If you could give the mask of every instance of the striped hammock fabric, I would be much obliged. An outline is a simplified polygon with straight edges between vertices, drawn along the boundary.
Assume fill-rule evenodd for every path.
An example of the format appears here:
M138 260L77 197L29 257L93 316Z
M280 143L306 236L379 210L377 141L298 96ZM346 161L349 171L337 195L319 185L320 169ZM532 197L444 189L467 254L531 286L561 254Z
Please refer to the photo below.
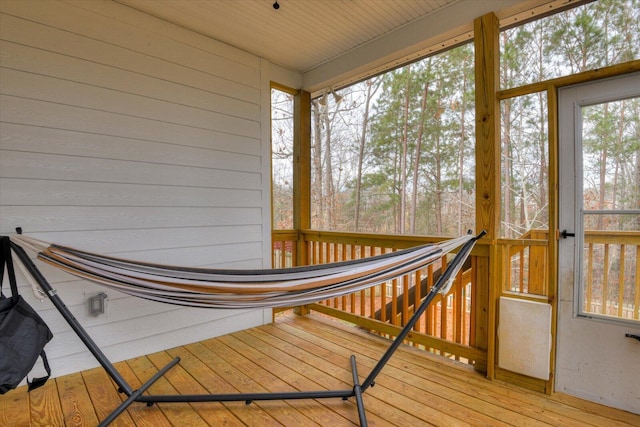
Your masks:
M161 302L194 307L225 308L252 308L283 307L307 304L355 292L421 269L471 240L473 236L469 235L435 244L429 244L390 253L356 260L327 264L281 269L245 270L193 268L153 264L111 257L59 245L51 244L23 235L13 235L11 240L22 247L36 252L39 259L78 277L133 296ZM445 294L450 286L445 286L441 292Z

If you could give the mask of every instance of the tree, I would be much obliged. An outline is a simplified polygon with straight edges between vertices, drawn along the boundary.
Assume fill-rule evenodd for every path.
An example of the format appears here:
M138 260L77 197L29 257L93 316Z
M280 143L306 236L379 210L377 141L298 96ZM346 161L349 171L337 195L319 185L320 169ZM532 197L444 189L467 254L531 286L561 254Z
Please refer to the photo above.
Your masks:
M372 100L380 87L383 79L379 77L375 77L375 78L368 80L364 83L366 87L366 91L362 123L361 128L361 133L358 146L357 169L355 188L354 231L360 231L360 218L362 191L363 168L366 143L368 134L367 133L369 126L369 118Z
M375 78L340 89L338 97L330 89L312 102L313 135L312 148L313 189L313 227L345 230L452 235L474 227L474 83L472 45L466 44L406 65ZM501 86L506 89L639 57L640 0L600 0L501 32ZM501 103L502 127L501 173L502 177L502 236L518 237L533 229L547 229L549 220L549 147L546 91L509 99ZM620 136L597 151L601 160L613 167L617 203L637 200L628 189L640 187L638 155L623 146L620 138L628 138L630 123L638 124L630 115L636 104L615 110L617 120L611 132Z
M293 97L285 92L273 89L271 93L271 122L272 160L271 164L272 174L272 215L272 227L276 229L289 229L293 227L293 138Z

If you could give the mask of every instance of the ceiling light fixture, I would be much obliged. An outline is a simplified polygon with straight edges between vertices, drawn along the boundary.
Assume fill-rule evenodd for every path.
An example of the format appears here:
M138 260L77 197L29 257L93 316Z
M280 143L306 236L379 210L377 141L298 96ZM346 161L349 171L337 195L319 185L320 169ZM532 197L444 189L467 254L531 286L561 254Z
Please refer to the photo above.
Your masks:
M318 104L324 106L328 105L327 104L328 99L327 94L327 90L325 89L321 98L318 100Z
M343 100L343 96L336 94L333 89L330 89L331 92L333 96L335 103L338 104Z
M318 104L324 106L326 106L328 102L328 97L329 93L332 95L334 100L335 104L339 104L343 99L343 96L336 94L333 88L329 87L323 91L323 95L318 99Z

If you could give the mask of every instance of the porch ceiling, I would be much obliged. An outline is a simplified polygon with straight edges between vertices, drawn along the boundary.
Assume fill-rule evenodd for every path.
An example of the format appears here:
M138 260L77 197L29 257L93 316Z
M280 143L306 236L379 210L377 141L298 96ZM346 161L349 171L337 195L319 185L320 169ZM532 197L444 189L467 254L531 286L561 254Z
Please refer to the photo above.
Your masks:
M278 0L280 8L274 9L274 0L114 0L120 3L255 54L283 67L300 72L303 77L303 87L312 92L355 76L361 76L374 69L401 62L409 53L413 55L428 46L469 31L474 18L493 11L504 17L545 4L558 2L549 0Z

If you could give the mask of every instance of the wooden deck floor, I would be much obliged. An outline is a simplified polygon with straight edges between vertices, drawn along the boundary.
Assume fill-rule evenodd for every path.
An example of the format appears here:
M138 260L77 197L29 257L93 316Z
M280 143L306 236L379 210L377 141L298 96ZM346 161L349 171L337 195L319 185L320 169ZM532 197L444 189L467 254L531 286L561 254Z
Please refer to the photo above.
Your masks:
M365 377L388 345L387 341L310 315L306 317L292 316L279 317L274 325L269 325L115 364L131 386L137 387L175 356L180 356L183 361L150 389L155 394L182 394L349 389L352 385L349 356L356 353L360 378ZM640 416L558 394L551 397L485 379L466 366L443 360L403 345L378 377L376 385L366 391L364 401L370 426L478 425L489 426L617 426L640 425ZM358 414L353 399L344 401L336 399L255 402L249 406L241 402L219 403L168 403L151 406L135 403L111 425L118 426L329 426L333 427L358 425ZM29 394L23 387L0 397L0 425L23 426L95 426L121 402L121 396L103 370L99 368L58 378Z

